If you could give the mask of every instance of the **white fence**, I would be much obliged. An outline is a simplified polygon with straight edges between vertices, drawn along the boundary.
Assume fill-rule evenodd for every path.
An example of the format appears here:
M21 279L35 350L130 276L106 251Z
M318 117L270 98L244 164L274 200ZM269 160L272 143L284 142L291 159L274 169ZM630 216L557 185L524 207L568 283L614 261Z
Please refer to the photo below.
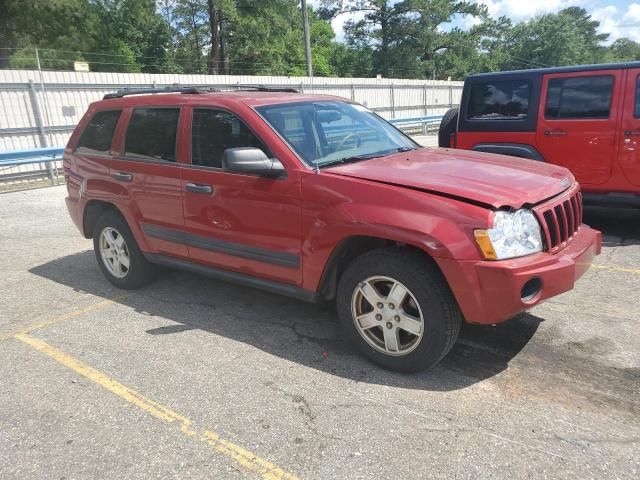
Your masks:
M69 136L91 102L101 99L104 94L126 87L144 87L174 85L207 85L232 88L241 84L291 85L306 93L330 94L352 99L367 106L387 119L413 117L425 115L443 115L450 106L459 103L463 82L420 80L355 78L321 78L262 76L230 76L108 73L86 72L65 72L14 70L2 70L0 74L0 151L7 151L52 146L65 146Z

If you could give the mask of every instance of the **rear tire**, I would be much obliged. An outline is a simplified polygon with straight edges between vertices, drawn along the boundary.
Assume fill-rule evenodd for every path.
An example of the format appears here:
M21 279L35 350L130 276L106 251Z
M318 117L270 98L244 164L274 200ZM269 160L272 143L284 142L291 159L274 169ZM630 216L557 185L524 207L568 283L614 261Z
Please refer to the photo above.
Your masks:
M447 148L451 147L451 134L456 133L457 129L459 110L458 108L452 108L446 112L442 119L439 129L438 136L438 143L440 147Z
M418 253L398 248L384 248L371 251L353 260L339 280L337 296L337 307L343 335L365 356L374 363L386 369L402 372L418 372L434 366L450 351L456 341L462 321L462 314L443 276L432 260Z
M153 265L148 262L139 248L127 223L119 213L112 211L107 211L96 222L93 233L94 252L99 265L106 278L114 285L123 289L137 289L147 284L152 280L155 269Z

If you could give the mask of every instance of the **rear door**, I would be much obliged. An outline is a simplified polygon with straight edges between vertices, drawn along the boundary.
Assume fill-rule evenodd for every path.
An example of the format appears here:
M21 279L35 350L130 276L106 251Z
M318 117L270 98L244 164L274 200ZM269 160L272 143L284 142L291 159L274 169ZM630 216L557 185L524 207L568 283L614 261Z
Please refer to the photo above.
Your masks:
M626 87L624 98L623 115L621 124L622 140L619 151L618 163L625 177L630 183L640 186L640 69L629 69L627 72Z
M547 162L567 167L576 177L579 182L585 186L603 184L610 178L616 154L616 134L619 115L619 99L623 90L621 70L601 70L595 71L548 74L543 79L540 112L536 135L536 145Z
M177 143L181 109L175 106L134 108L127 110L128 122L123 144L119 147L120 155L112 159L110 175L120 186L121 201L125 202L133 218L132 219L142 231L151 253L165 254L180 257L188 257L188 250L179 237L165 232L180 232L184 226L180 177L181 164L177 161L182 154Z

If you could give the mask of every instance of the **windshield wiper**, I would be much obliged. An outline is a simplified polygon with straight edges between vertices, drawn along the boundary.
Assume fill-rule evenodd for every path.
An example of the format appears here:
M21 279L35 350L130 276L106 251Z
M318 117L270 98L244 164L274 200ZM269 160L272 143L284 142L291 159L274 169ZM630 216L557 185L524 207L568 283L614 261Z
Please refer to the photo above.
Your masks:
M370 159L384 156L386 154L377 152L378 153L357 155L334 160L322 163L318 165L318 168L322 168L339 164L353 163L356 162Z
M411 151L417 149L417 147L399 147L393 149L384 151L367 154L357 155L352 156L326 162L318 165L318 169L319 168L341 164L352 163L369 159L383 157L395 153L399 153Z

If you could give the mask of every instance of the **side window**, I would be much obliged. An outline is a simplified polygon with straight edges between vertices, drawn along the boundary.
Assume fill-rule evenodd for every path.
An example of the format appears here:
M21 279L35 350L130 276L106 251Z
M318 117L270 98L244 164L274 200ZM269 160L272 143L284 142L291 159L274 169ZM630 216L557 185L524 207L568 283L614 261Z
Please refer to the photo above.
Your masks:
M545 111L545 119L569 119L573 118L594 119L605 119L609 117L614 77L609 75L596 76L549 79Z
M230 148L247 147L256 147L261 149L269 156L269 152L266 147L238 117L231 113L220 110L202 108L193 110L192 131L192 147L191 152L192 164L217 168L222 168L222 157L225 150Z
M87 154L106 154L111 150L112 138L121 113L118 109L111 111L105 111L97 112L92 118L82 133L75 152Z
M146 159L162 160L176 162L176 141L178 121L180 112L179 108L135 108L131 117L125 137L125 156Z
M467 115L467 120L515 120L527 118L531 91L531 82L524 80L502 80L477 83L473 83L470 88L470 97Z
M640 74L637 78L636 86L635 103L635 116L636 118L640 118Z

